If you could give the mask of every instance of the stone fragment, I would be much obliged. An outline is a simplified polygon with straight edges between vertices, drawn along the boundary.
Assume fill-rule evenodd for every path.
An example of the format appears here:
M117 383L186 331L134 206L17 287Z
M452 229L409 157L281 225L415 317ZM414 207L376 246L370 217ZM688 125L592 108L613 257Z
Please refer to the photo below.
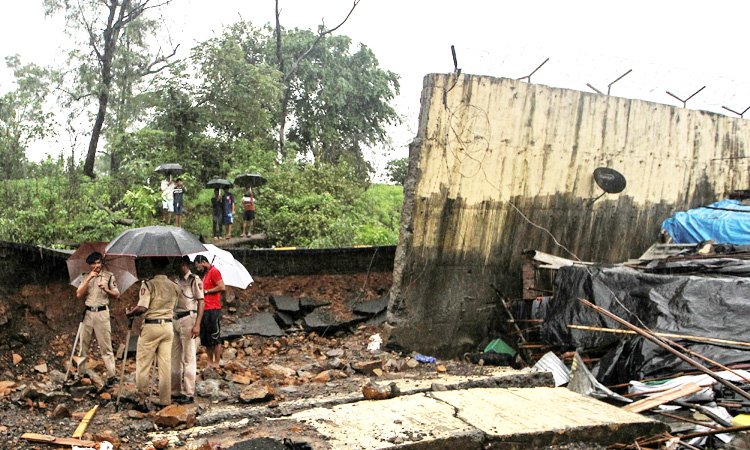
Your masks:
M237 352L236 348L230 347L231 348L226 348L222 353L221 358L226 360L228 361L233 360L237 357Z
M244 403L253 403L265 401L273 399L275 396L275 391L268 383L262 382L256 382L244 388L238 398Z
M383 365L382 360L370 360L372 361L357 362L353 363L352 367L355 371L367 374L372 376L374 369L381 369L382 371Z
M144 418L144 414L134 410L129 410L127 414L129 418L137 420L143 419Z
M71 412L70 412L65 404L58 404L53 411L51 415L51 418L55 419L70 418L71 416Z
M14 352L12 356L14 365L16 365L20 363L23 359L21 356L15 353Z
M185 424L189 428L193 426L195 422L195 418L198 407L194 402L193 404L181 405L170 405L157 412L154 418L154 424L163 427L173 428L179 425Z
M106 392L104 392L100 394L99 397L104 400L111 400L112 397L110 393Z
M438 365L436 368L436 371L439 372L445 372L447 371L446 367L442 365Z
M251 378L243 375L235 374L233 374L232 377L231 381L235 383L241 384L245 384L246 385L251 383Z
M221 338L225 340L229 340L252 334L267 337L277 337L285 335L270 313L266 312L260 312L249 316L240 318L234 323L221 328Z
M267 378L279 378L279 379L296 376L296 370L275 364L271 364L264 367L261 372L261 375Z
M92 436L93 440L97 442L109 442L112 446L113 450L118 450L121 448L122 444L121 440L118 435L114 430L103 430L96 433Z
M414 359L410 359L406 362L406 366L413 369L414 368L416 368L419 364L419 362Z
M394 381L387 386L379 385L371 380L369 380L362 386L362 392L366 400L382 400L395 397L400 395L400 390Z
M321 372L315 376L312 380L313 382L322 383L326 383L330 381L332 377L331 376L332 370L326 370L322 372Z
M301 299L282 295L273 295L269 297L269 302L273 305L276 310L280 312L284 312L293 315L300 313L300 300Z
M169 444L169 439L167 438L163 438L155 440L152 443L153 447L157 450L161 450L166 448Z
M327 352L326 351L326 356L330 358L335 358L340 357L344 355L344 350L339 348L335 349L333 349Z
M340 369L344 367L345 365L341 360L340 358L335 358L326 362L326 368L333 369Z
M376 368L375 370L374 368L372 372L374 376L381 377L383 375L383 371L380 369Z
M41 363L43 364L35 365L33 369L40 373L46 373L48 372L48 368L46 363Z
M355 313L364 315L373 316L378 314L386 310L388 306L389 299L387 295L378 299L360 303L355 306L353 310Z
M358 323L366 318L355 314L341 314L329 308L318 308L305 316L302 324L305 329L309 331L315 331L328 334L334 333L340 330L345 329Z
M446 391L448 390L446 386L444 384L438 383L432 383L431 386L431 390L434 391Z

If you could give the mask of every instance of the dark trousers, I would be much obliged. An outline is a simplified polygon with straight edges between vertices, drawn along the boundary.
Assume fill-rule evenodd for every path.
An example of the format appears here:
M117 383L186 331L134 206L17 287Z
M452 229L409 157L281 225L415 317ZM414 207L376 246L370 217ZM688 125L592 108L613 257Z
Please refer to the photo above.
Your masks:
M220 215L218 216L214 215L212 216L213 222L213 236L216 237L222 237L223 235L222 220L222 216Z

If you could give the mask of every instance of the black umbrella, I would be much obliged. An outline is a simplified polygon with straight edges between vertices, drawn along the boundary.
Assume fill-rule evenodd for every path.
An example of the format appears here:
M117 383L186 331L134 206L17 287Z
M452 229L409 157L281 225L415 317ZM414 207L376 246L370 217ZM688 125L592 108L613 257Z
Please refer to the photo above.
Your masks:
M158 256L179 256L206 251L206 249L196 236L180 227L162 226L151 226L126 230L113 239L105 249L107 255L128 255L141 257Z
M256 187L261 186L267 183L267 180L259 174L243 174L238 176L234 180L234 184L244 187L249 187L253 188Z
M156 172L163 173L166 175L179 175L185 172L185 170L180 164L174 163L166 163L168 164L163 164L159 166L155 169Z
M229 181L225 179L213 179L209 181L208 181L206 185L207 188L211 188L215 189L227 187L231 188L233 184Z

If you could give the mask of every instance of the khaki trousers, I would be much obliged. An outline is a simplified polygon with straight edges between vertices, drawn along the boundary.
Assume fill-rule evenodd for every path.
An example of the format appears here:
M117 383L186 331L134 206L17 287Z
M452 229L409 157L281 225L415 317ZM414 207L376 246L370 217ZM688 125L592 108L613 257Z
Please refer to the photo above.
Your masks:
M158 382L160 405L165 406L170 405L171 353L173 334L172 323L150 324L143 323L138 343L136 358L136 382L137 394L139 402L144 403L150 394L149 390L150 386L150 370L156 355L158 367Z
M174 337L172 342L171 389L172 395L185 395L190 397L194 397L196 374L196 339L191 338L191 331L194 325L197 315L194 313L173 322Z
M83 323L81 331L81 343L80 354L81 358L78 364L78 373L83 374L87 368L88 354L90 347L92 334L95 334L97 342L100 348L101 355L104 362L108 377L116 377L115 360L111 342L111 327L109 309L101 311L87 311Z

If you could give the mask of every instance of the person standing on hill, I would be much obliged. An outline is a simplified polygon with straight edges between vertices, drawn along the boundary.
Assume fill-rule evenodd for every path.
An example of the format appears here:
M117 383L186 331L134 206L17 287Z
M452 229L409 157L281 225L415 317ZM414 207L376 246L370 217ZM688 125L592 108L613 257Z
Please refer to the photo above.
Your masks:
M223 237L222 221L223 217L223 210L222 197L218 188L214 189L214 195L211 199L212 209L213 233L214 239L219 239Z
M241 237L248 237L251 235L253 227L255 214L255 210L254 201L255 201L251 187L248 187L246 192L242 199L242 203L244 208L243 225ZM246 234L246 228L248 225L249 222L249 229Z
M110 272L103 269L102 261L104 256L98 252L93 252L85 259L91 270L88 274L82 274L76 293L77 299L85 299L85 307L86 311L83 323L81 339L80 356L78 367L79 377L85 374L88 360L88 355L92 334L95 334L108 376L107 385L112 386L116 381L115 360L111 340L111 327L109 309L110 299L116 299L120 295L114 275Z
M181 227L183 213L185 208L184 201L184 195L187 191L186 187L185 187L181 178L176 179L176 184L173 189L173 206L175 217L175 226Z
M230 191L229 187L223 188L224 192L221 200L223 208L223 225L226 226L226 232L225 239L230 239L231 237L232 226L235 209L235 200L233 195Z
M219 364L222 351L221 352L220 322L222 314L221 305L221 293L225 291L226 287L219 271L216 267L212 265L204 255L197 255L194 260L197 272L203 276L204 299L205 305L203 318L200 330L200 336L201 344L205 346L208 356L208 367L214 369L219 368Z
M162 220L164 223L171 224L172 216L174 209L173 195L174 185L169 175L167 175L167 178L161 181L162 214Z

